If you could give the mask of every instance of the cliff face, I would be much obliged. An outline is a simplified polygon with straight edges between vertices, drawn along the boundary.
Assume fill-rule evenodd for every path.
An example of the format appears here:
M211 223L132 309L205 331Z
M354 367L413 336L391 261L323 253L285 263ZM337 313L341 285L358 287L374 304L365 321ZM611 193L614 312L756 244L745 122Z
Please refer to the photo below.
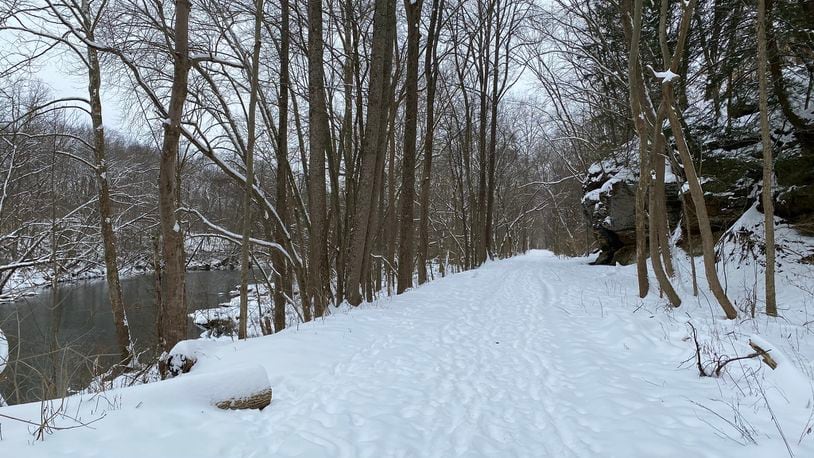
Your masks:
M762 153L760 139L751 129L725 129L697 129L695 138L707 139L696 144L699 159L696 163L705 193L706 205L713 231L718 237L728 229L756 202L758 210L762 211L759 201L762 175ZM591 165L584 185L583 210L592 227L600 252L594 264L629 264L635 260L635 192L638 180L638 164L634 161L609 160ZM775 194L776 216L783 218L802 235L814 235L814 152L805 150L795 140L791 133L777 129L773 132L776 179ZM676 229L682 220L682 194L686 193L689 229L694 239L696 252L699 245L697 236L698 230L691 200L686 186L681 184L668 165L666 172L666 188L668 219L672 230ZM686 249L685 231L676 231L676 244Z
M776 196L776 214L791 221L800 232L809 236L814 236L814 153L790 152L781 156L775 163L775 170L779 191Z

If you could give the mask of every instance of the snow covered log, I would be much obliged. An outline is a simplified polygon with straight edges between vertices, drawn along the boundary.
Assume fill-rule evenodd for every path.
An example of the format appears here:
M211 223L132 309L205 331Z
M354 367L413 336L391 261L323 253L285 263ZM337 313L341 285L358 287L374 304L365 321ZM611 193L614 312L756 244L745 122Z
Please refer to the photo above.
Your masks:
M262 409L270 404L272 397L272 391L266 371L262 366L255 365L232 367L228 371L212 372L201 372L197 365L199 361L205 361L215 342L205 340L185 340L177 343L168 354L163 355L167 371L172 378L158 385L163 386L157 394L161 402L179 401L193 403L203 403L223 409Z
M272 389L265 369L260 366L250 366L219 374L207 374L195 377L188 377L195 380L198 388L209 394L210 403L221 409L237 410L252 409L263 409L271 403L272 397Z
M161 405L172 404L198 405L202 404L209 405L222 409L238 410L247 409L263 409L271 403L272 397L272 389L265 369L257 364L252 366L238 366L225 371L198 373L196 371L155 384L144 385L141 389L144 395L139 397L139 401Z

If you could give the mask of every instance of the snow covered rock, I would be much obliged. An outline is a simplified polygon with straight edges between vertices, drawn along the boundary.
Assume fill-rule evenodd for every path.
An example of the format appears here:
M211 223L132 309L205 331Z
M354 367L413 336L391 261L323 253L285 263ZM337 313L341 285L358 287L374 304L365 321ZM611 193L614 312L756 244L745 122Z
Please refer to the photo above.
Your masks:
M775 211L777 215L795 223L798 229L814 236L814 152L805 153L794 151L788 152L782 152L776 160L775 167L778 191L776 197Z
M615 160L606 160L590 166L583 188L585 192L582 202L583 210L591 226L601 251L594 264L628 264L633 262L635 255L635 194L638 183L638 163L634 159L625 163ZM705 152L700 168L697 164L705 194L706 207L713 233L719 235L731 227L755 201L761 174L761 163L749 155L741 154L746 150L730 151L714 145L704 146L719 148ZM668 219L671 228L676 228L682 217L681 195L685 193L688 213L689 229L696 241L700 239L700 233L694 211L694 206L686 185L682 185L668 162L665 171L665 189ZM685 240L681 238L676 241L679 246L684 246ZM754 144L749 146L739 148L754 148ZM693 246L700 247L697 241Z
M591 165L586 181L583 187L585 192L582 202L583 210L590 224L600 249L599 257L593 263L599 265L630 264L635 256L635 196L638 179L638 163L631 161L626 163L614 160L607 160ZM666 172L666 191L668 198L668 216L671 225L677 224L680 214L681 204L677 197L678 187L675 177L668 165Z

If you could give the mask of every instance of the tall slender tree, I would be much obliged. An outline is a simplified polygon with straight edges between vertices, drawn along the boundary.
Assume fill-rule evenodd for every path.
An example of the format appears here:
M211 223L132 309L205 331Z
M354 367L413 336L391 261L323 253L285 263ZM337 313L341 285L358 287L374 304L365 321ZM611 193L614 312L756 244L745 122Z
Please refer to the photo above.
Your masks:
M435 125L435 100L439 71L438 47L440 30L443 23L443 15L445 4L445 0L433 0L431 9L424 63L424 74L426 86L426 118L424 136L423 171L419 199L420 213L417 269L418 273L418 283L423 285L427 280L429 238L430 198L432 174L432 162L434 153Z
M163 267L162 277L163 283L162 303L159 310L158 333L160 346L165 351L169 351L178 342L186 337L187 317L185 290L185 271L183 237L177 216L179 188L177 169L180 139L182 135L182 121L184 106L188 93L188 81L191 64L189 52L189 28L191 5L190 0L175 0L175 14L173 50L173 76L167 118L163 121L164 133L162 145L159 172L159 205ZM162 363L162 373L166 370Z
M309 164L308 197L310 228L309 259L309 284L307 290L310 305L313 309L313 316L318 317L323 315L326 303L325 288L327 269L325 262L327 250L325 160L327 151L330 147L330 134L325 94L323 21L321 0L308 0L308 66L309 124ZM306 307L305 314L306 320L310 319L311 313Z
M263 11L264 0L254 0L254 27L251 66L249 70L250 82L250 95L247 124L248 137L245 155L245 163L246 175L243 208L242 223L243 227L240 258L241 270L239 325L238 338L243 339L248 338L248 288L250 268L250 259L252 224L252 205L254 188L254 154L256 142L256 116L259 87L259 76Z
M288 177L291 172L289 168L288 157L288 109L290 82L289 64L290 60L290 0L281 0L280 37L280 85L278 99L279 121L276 154L277 163L276 184L276 203L282 226L289 225L288 196ZM288 263L284 254L279 250L274 250L272 257L273 266L276 272L274 294L274 331L278 332L286 327L286 316L285 312L287 303L286 293L291 289L291 281L288 272Z
M769 119L767 70L768 64L766 26L767 17L766 0L757 0L757 49L759 96L761 133L763 153L763 181L762 200L764 216L765 238L765 291L766 313L771 316L777 316L777 310L775 284L775 244L773 186L774 173L773 168L773 158Z
M89 81L88 89L93 133L95 166L98 184L100 227L103 241L106 278L108 287L108 296L111 304L117 335L117 342L123 364L128 364L133 357L129 327L127 320L119 275L116 240L112 222L113 218L112 202L108 177L105 130L103 119L101 95L101 71L98 52L93 46L87 46L87 58ZM95 22L88 0L82 0L82 26L88 40L95 41Z
M395 0L376 0L374 10L373 37L370 70L370 77L367 114L360 154L358 189L367 190L374 195L377 157L385 135L388 104L389 83L395 33ZM370 229L369 222L373 203L371 198L358 191L350 232L350 237L348 257L348 272L346 294L348 302L353 305L362 303L362 279L364 263L369 254L368 238Z
M407 17L407 51L405 93L405 109L404 146L402 162L402 173L400 211L399 256L397 293L401 293L412 286L415 251L415 232L414 215L416 154L418 109L418 78L420 35L419 29L423 0L403 0Z

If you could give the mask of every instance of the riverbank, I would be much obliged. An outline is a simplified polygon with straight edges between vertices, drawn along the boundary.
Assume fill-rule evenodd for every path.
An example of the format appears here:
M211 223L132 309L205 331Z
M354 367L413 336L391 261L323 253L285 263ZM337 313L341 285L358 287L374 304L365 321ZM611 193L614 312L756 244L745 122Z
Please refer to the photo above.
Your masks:
M40 269L32 267L16 270L8 280L0 295L0 304L16 301L24 297L31 296L42 293L52 287L52 274L50 269ZM187 264L187 272L204 271L225 271L239 269L239 264L233 255L210 254L212 253L190 259ZM84 282L105 280L106 270L98 265L83 265L60 275L57 281L58 285L73 286ZM131 263L120 267L120 278L125 279L152 273L153 269L151 265L144 263Z

